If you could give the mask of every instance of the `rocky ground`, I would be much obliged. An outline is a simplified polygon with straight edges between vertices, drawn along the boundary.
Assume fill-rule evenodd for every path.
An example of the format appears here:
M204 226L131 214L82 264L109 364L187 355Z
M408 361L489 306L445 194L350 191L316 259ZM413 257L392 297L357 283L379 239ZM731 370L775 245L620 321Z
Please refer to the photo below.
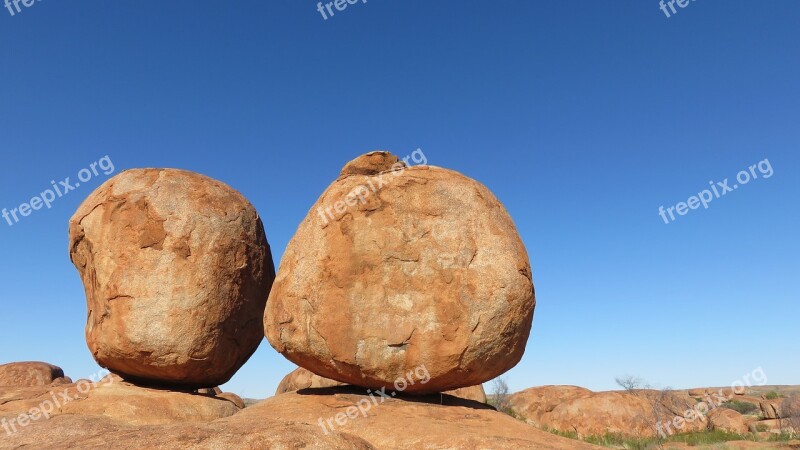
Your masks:
M635 442L654 445L659 438L666 440L666 448L682 448L688 444L670 440L706 441L725 441L715 446L709 444L704 447L715 448L725 444L729 448L800 448L800 442L791 440L800 424L800 400L797 386L761 386L738 389L724 388L703 388L668 391L641 389L626 391L595 392L576 386L543 386L528 389L511 395L508 400L513 415L537 428L591 442Z
M35 380L0 380L0 409L0 420L7 429L0 443L0 449L36 448L125 449L159 448L170 449L275 449L290 448L323 449L565 449L588 449L597 447L539 430L500 412L482 402L443 394L414 397L347 386L323 388L307 388L278 395L246 408L234 394L186 392L140 387L110 375L96 382L81 380L77 383L54 383L52 377L37 375Z

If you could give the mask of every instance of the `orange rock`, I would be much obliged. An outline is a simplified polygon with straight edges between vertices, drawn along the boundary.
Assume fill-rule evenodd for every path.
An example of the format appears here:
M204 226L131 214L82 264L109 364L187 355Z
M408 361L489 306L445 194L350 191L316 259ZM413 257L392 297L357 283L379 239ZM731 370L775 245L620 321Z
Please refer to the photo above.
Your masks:
M780 409L783 399L775 399L773 400L765 400L760 402L760 408L765 419L776 419L780 418Z
M577 398L584 398L593 395L593 392L585 388L574 386L551 386L534 387L512 394L508 399L513 410L518 414L537 425L542 414L552 411L557 406L569 400Z
M0 449L34 448L41 449L79 448L84 449L107 449L111 444L114 449L228 449L257 450L271 448L300 448L320 450L374 450L381 449L408 450L425 448L514 450L523 449L562 450L585 450L602 448L538 430L478 402L435 395L424 397L391 398L374 402L371 397L350 387L316 389L318 395L311 393L289 393L271 398L231 416L208 423L188 423L157 425L135 425L116 418L62 414L49 420L35 422L0 440ZM351 415L359 403L366 413ZM335 421L341 412L346 419L340 427ZM334 423L334 428L327 427L328 418ZM366 410L367 401L372 407Z
M405 392L424 394L477 385L496 377L520 362L530 330L535 302L528 254L507 211L485 186L458 173L437 167L417 166L402 169L403 163L387 152L373 152L348 163L338 179L320 197L300 226L287 248L265 311L265 333L272 346L294 363L327 378L358 386L393 389L394 382L406 382Z
M126 425L158 425L199 422L208 422L233 415L241 409L230 400L207 395L139 387L125 382L119 382L106 385L99 385L89 393L85 399L76 400L65 404L60 412L64 414L105 417Z
M226 400L234 404L238 408L243 410L246 406L244 400L236 394L228 392L223 392L214 396L217 398Z
M242 195L223 183L195 173L171 169L137 169L123 172L104 183L84 201L70 221L70 255L83 280L88 304L86 339L93 356L100 365L128 379L140 382L190 388L211 387L227 382L257 348L263 336L262 314L274 273L271 254L260 219L254 208Z
M484 389L482 385L478 385L474 386L461 388L449 391L445 391L444 394L464 399L471 400L481 403L487 403L487 397Z
M718 430L725 431L730 433L745 434L749 432L748 422L743 415L733 410L725 408L718 408L711 411L708 415L709 427L713 430Z
M419 397L398 396L385 399L378 394L370 396L360 389L352 387L319 388L307 393L289 393L273 397L246 409L236 416L223 420L229 422L274 420L280 418L287 421L315 424L319 431L344 433L362 438L377 449L393 449L397 450L431 448L444 449L485 449L500 450L539 449L587 449L600 448L579 441L567 439L539 430L483 404L453 397L434 395Z
M534 388L512 395L510 401L513 409L526 418L529 423L541 428L553 429L564 432L575 432L583 437L604 435L608 433L625 435L632 437L652 437L659 433L659 424L662 433L669 435L685 432L706 430L707 424L705 417L693 411L695 401L683 393L668 391L639 390L632 393L618 391L593 393L585 389L573 386L546 386L539 388Z
M64 381L59 379L64 377L63 370L56 366L42 362L17 362L0 365L0 386L33 386L48 385L57 380Z
M0 449L32 448L47 450L75 449L88 450L103 450L107 449L122 450L158 449L171 450L206 450L225 449L248 450L280 449L337 450L377 450L364 440L348 434L340 433L323 434L316 425L287 422L283 420L266 420L255 418L249 421L162 425L129 425L101 417L62 415L47 421L37 422L10 435L0 439Z
M316 375L312 372L302 368L298 368L285 376L280 382L275 394L278 395L303 389L314 388L323 388L339 386L343 386L343 383Z

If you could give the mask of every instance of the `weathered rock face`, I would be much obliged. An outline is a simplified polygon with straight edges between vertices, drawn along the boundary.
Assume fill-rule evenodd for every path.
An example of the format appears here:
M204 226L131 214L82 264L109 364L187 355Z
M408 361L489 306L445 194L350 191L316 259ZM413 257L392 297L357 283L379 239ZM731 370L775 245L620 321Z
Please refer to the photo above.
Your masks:
M800 396L794 396L790 397L761 401L759 405L765 419L780 419L800 417Z
M87 398L66 403L60 411L64 414L105 417L126 425L159 425L200 422L208 422L233 415L244 407L236 405L235 400L215 396L145 388L132 385L122 381L99 386L88 394Z
M593 392L587 389L576 386L551 385L547 386L534 387L512 394L509 398L509 402L513 410L518 414L537 425L542 414L552 411L555 407L567 401L577 398L583 398L591 396Z
M608 433L639 437L654 436L653 427L657 421L650 416L651 408L646 400L626 393L618 392L600 392L589 397L575 398L557 406L551 411L541 415L540 420L544 426L562 431L574 430L581 436L604 435Z
M553 429L564 432L576 432L583 437L604 435L608 433L625 435L632 437L651 437L657 435L659 421L664 425L660 429L667 435L683 432L699 431L707 429L707 420L697 415L692 408L697 403L684 393L667 391L639 390L633 393L616 391L595 393L586 389L574 386L544 386L528 389L512 395L509 399L512 409L530 424L540 428Z
M382 449L405 450L425 448L514 450L525 449L561 450L602 448L543 432L483 405L457 398L434 395L427 397L385 398L377 394L370 396L353 387L320 389L320 395L289 393L271 398L231 416L209 422L195 420L189 423L177 416L180 402L190 411L196 404L183 398L158 406L155 399L162 394L128 386L112 395L112 386L100 386L88 398L73 403L98 406L91 412L86 405L80 410L33 422L0 439L0 449L34 448L39 449L79 448L84 449L140 449L279 449L300 448L312 450L359 450ZM166 420L156 421L145 417L150 411ZM115 407L106 401L124 402L129 408ZM112 412L100 410L100 404L113 408ZM190 397L202 397L197 395L181 394Z
M775 399L773 400L765 400L760 403L760 408L765 419L776 419L780 418L780 413L781 405L783 401L782 399Z
M528 338L535 302L528 256L510 216L491 192L479 183L451 170L426 166L403 167L396 157L386 152L374 152L350 162L312 208L288 246L268 302L265 318L266 336L274 348L295 363L325 377L351 384L374 388L391 388L399 379L409 382L405 392L423 394L481 384L507 371L521 359Z
M17 362L0 365L0 386L36 386L49 385L65 377L62 369L56 366L42 362Z
M128 425L103 417L68 415L60 415L49 420L35 423L0 440L0 449L32 448L46 450L78 449L87 450L130 450L153 449L176 450L214 450L225 449L248 450L279 449L328 450L377 450L364 440L354 436L342 433L323 434L316 425L287 422L279 419L268 420L255 417L249 420L228 421L224 419L210 423L159 425Z
M253 206L240 194L225 184L198 174L174 169L137 169L124 172L107 181L86 199L70 221L70 255L84 282L88 306L86 337L90 350L99 364L128 379L147 383L195 388L216 386L227 381L255 351L263 336L261 317L274 274L272 259L261 221Z
M749 432L748 422L743 415L733 410L725 408L717 408L708 413L709 428L713 430L718 430L725 431L730 433L745 434Z
M482 385L477 385L475 386L460 388L449 391L445 391L444 394L450 395L456 397L474 401L481 403L487 403L487 399L485 391Z
M566 439L538 430L495 410L489 406L457 398L434 395L419 397L402 396L385 398L377 394L367 395L364 390L352 387L337 387L317 390L326 392L322 394L289 393L270 398L241 412L226 422L269 420L280 418L287 421L314 424L320 433L344 433L360 437L376 448L397 450L429 448L446 449L582 449L599 448L582 442Z
M298 368L285 376L280 382L275 394L278 395L303 389L314 388L325 388L338 386L342 386L345 384L340 382L319 376L303 368Z

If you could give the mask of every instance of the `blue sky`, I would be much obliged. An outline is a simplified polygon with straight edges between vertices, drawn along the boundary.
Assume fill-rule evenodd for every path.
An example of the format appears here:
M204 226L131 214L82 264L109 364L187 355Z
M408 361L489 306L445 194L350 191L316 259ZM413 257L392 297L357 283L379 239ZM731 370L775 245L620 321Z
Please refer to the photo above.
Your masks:
M457 170L484 183L503 201L517 225L531 257L538 304L524 360L505 376L513 390L544 384L576 384L595 389L613 389L615 376L633 373L658 386L726 385L762 366L770 384L800 384L798 301L800 122L800 2L696 1L667 19L656 1L381 1L358 2L325 21L311 0L141 2L86 0L70 2L43 0L13 16L0 8L0 154L2 158L0 208L15 208L50 186L108 155L117 172L134 167L176 167L200 172L226 182L249 198L263 217L276 265L299 222L346 161L368 151L385 148L403 157L420 147L431 164ZM43 360L60 365L75 379L98 371L83 338L86 310L82 284L68 257L67 221L82 200L107 177L103 173L10 227L0 218L1 280L0 361ZM271 395L281 377L294 368L265 342L225 388L251 398ZM673 206L767 158L775 171L665 225L657 208Z

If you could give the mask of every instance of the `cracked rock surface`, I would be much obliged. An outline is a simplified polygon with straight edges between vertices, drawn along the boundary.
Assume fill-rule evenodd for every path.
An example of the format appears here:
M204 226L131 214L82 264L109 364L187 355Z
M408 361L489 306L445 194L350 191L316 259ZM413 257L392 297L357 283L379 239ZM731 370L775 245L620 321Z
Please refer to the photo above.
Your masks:
M389 152L373 152L349 162L312 208L286 249L265 313L265 331L270 344L291 361L323 377L358 386L394 389L396 380L406 380L405 392L424 394L477 385L494 378L520 362L529 335L535 302L528 254L506 209L485 186L452 170L428 166L407 167Z
M199 174L176 169L136 169L123 172L104 183L84 201L69 222L70 256L82 279L87 297L88 315L85 333L88 346L99 364L129 380L150 384L194 388L218 386L228 381L256 350L263 336L262 314L274 275L274 265L261 220L253 206L239 193L223 183Z

